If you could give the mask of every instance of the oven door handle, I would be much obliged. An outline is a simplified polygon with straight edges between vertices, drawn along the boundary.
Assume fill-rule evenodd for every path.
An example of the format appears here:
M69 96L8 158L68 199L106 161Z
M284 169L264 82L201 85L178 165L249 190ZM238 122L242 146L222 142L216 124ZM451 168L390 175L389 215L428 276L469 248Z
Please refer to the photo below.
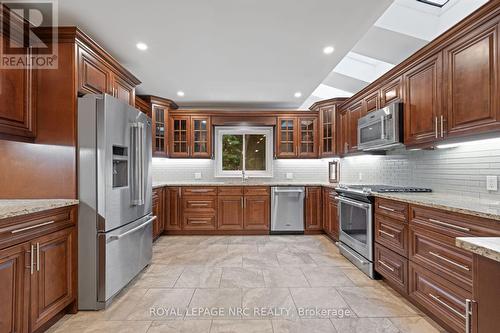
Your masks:
M347 199L343 197L339 197L339 201L342 203L345 203L359 208L368 209L370 206L370 204L357 202L357 201Z

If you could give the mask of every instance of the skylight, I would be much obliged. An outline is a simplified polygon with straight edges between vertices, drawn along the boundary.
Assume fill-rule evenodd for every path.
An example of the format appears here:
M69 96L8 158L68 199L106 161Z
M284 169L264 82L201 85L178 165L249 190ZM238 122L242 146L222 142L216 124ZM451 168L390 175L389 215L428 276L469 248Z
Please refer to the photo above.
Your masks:
M449 0L417 0L417 1L434 6L439 7L441 8L449 2Z

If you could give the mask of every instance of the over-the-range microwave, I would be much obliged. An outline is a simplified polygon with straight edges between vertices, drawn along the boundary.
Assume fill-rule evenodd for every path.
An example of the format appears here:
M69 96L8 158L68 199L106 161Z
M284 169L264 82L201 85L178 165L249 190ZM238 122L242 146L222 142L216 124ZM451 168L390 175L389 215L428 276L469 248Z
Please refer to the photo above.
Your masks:
M402 142L403 136L403 103L397 102L370 113L358 120L358 149L365 151L377 151L387 150L404 147Z

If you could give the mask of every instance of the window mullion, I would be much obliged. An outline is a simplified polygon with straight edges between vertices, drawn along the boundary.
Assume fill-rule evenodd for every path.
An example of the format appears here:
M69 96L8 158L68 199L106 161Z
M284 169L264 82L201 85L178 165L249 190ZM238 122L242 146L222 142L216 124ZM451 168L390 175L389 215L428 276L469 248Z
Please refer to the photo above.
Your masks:
M242 173L243 175L246 171L246 153L245 155L246 149L246 135L244 134L242 135L243 139L243 147L242 152L243 164Z

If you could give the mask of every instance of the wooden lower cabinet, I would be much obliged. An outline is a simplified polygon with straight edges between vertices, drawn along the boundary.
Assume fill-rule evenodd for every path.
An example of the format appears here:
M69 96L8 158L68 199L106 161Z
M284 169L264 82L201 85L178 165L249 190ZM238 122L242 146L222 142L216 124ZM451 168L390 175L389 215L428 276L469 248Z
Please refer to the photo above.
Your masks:
M500 279L500 262L499 262L474 253L473 260L473 279L474 283L473 294L473 299L471 299L470 313L471 325L471 333L496 332L499 330L498 315L500 312L500 289L498 286Z
M323 190L323 231L334 240L337 241L339 238L339 232L338 209L338 204L336 198L336 193L333 189L325 188Z
M35 267L34 272L31 276L30 319L30 332L39 328L46 322L61 311L73 301L76 295L76 228L72 227L38 238L31 243L32 248L36 253Z
M243 213L244 209L244 200L243 196L218 196L218 215L217 226L218 230L242 230L244 227L243 223L244 219Z
M180 215L181 187L165 187L164 190L164 229L167 231L177 231L182 229L181 224Z
M408 257L408 248L409 244L408 237L408 223L392 219L380 214L375 214L375 241L381 244L402 256Z
M28 332L28 312L30 289L29 291L30 265L30 243L25 243L1 250L0 251L0 300L0 332Z
M305 210L305 231L322 231L322 187L306 187Z
M265 196L259 195L254 196L245 196L244 201L244 227L243 225L244 230L257 230L266 231L270 230L270 199L269 195Z
M400 292L406 295L408 294L408 259L392 251L377 243L375 243L375 256L374 260L375 270L382 275L391 286Z
M163 195L163 188L157 188L153 190L152 201L152 211L153 215L157 217L153 222L153 226L152 230L153 234L153 239L157 238L163 233L164 229L164 211L163 206L164 208Z
M439 322L445 325L455 332L465 332L465 315L466 299L471 299L472 294L450 282L439 275L416 264L410 261L409 266L410 283L409 288L409 297L423 308L435 319Z

